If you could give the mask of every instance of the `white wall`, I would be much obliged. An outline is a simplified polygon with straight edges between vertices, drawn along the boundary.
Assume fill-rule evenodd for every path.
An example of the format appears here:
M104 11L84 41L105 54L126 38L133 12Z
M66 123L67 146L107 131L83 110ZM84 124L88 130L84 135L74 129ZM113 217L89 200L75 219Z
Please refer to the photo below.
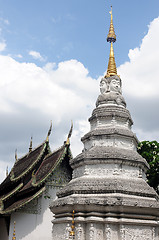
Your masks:
M14 221L16 221L16 239L19 240L52 240L52 226L53 214L50 210L49 208L49 204L56 198L56 195L57 189L53 188L51 189L50 187L48 194L46 195L50 195L52 197L50 199L46 199L43 197L47 194L44 193L38 200L38 202L41 203L41 213L39 214L32 214L28 213L16 212L11 215L10 232L9 236L9 240L12 240L14 224Z

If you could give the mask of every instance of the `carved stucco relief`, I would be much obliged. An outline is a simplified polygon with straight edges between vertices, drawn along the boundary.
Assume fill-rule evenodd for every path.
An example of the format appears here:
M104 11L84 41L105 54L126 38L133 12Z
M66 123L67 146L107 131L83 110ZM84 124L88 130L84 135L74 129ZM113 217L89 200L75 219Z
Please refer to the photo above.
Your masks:
M106 224L105 229L105 236L106 240L111 240L112 239L111 236L111 231L110 224Z
M66 240L70 240L70 234L71 228L70 224L67 224L65 231L65 238Z
M120 228L120 239L122 240L126 240L125 237L126 237L125 234L125 230L124 225L121 225Z
M89 240L95 240L95 228L93 223L91 223L89 227Z
M81 224L79 223L76 228L75 232L76 236L76 240L85 240L85 235L84 224Z
M155 236L154 231L151 227L151 229L149 228L145 229L147 228L144 229L142 225L141 227L135 227L129 228L131 227L125 227L125 238L121 240L155 240Z
M131 168L124 169L122 166L122 168L118 165L113 165L110 167L109 165L105 166L103 165L98 167L97 165L95 166L87 166L76 169L73 172L73 178L77 178L83 176L100 176L98 175L105 177L105 176L109 177L113 177L114 175L118 175L122 177L126 177L130 178L131 177L135 178L139 177L139 169L137 168L135 169L134 167L133 169Z

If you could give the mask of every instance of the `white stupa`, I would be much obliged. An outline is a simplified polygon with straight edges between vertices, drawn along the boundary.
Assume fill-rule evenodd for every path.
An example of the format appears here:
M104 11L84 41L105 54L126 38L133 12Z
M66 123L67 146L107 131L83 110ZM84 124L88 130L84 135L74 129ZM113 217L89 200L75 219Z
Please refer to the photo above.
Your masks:
M84 146L83 152L73 159L70 163L73 170L73 178L58 194L58 199L51 204L51 210L55 215L53 222L53 231L52 240L67 240L71 239L82 240L159 240L159 198L155 190L147 184L146 176L146 172L149 166L145 159L140 156L136 151L138 142L136 135L132 132L131 127L133 123L129 112L126 108L126 104L122 94L122 84L120 76L118 76L114 57L113 44L116 40L116 36L114 31L112 15L111 9L111 22L107 41L111 43L110 54L107 73L101 80L100 85L101 94L97 97L96 108L93 110L92 115L89 119L90 125L90 130L82 139ZM75 211L73 225L71 224L73 210Z

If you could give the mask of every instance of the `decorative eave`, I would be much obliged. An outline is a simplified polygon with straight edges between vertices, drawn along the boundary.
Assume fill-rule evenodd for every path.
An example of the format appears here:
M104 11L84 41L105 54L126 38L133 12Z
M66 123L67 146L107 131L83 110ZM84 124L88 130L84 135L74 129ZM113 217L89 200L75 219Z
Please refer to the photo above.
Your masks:
M12 212L16 211L16 210L21 208L33 200L40 197L42 194L46 189L44 186L43 188L42 188L37 192L33 195L25 199L21 200L17 202L16 202L7 209L2 211L3 210L0 210L0 214L5 214L3 215L8 214L10 214Z
M14 195L23 187L23 183L20 183L18 186L7 194L0 197L0 200L5 201L10 198Z

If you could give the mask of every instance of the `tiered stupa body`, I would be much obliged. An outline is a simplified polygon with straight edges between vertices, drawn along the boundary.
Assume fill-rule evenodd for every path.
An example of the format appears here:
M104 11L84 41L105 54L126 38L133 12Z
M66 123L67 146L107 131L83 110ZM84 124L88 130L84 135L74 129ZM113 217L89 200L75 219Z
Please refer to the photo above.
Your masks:
M146 161L138 154L136 149L138 142L136 135L130 130L133 123L129 112L126 108L126 104L121 91L121 80L117 73L115 62L113 47L113 43L116 39L114 30L111 10L111 23L107 41L111 43L109 62L106 76L101 79L100 86L101 93L97 99L96 106L89 120L91 126L90 130L82 139L84 146L84 150L75 158L70 163L73 170L73 178L58 194L58 199L52 203L51 209L55 215L53 230L53 240L64 240L68 239L85 240L159 240L159 202L157 193L147 184L146 177L146 172L149 167ZM71 228L71 212L75 209L75 228L74 232L75 236L70 236Z

